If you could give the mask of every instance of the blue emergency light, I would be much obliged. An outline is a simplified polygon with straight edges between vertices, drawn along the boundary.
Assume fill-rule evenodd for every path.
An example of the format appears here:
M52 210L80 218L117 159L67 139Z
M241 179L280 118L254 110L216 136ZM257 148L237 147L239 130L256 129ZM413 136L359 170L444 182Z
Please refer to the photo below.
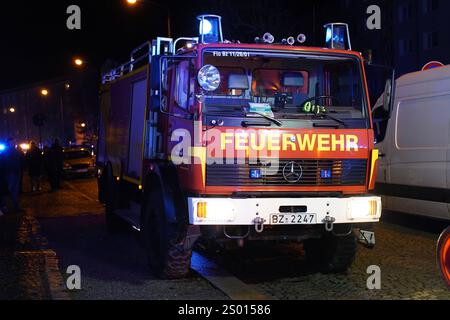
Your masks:
M348 50L352 50L349 29L348 24L342 23L331 23L324 26L326 30L326 47L330 49Z
M0 142L0 153L1 153L6 150L6 145L5 144L1 144Z
M250 179L255 179L253 180L261 179L262 177L262 170L260 169L251 169L250 172Z
M331 179L332 177L332 170L328 169L326 170L321 170L321 178L324 179Z
M206 15L201 15L196 18L199 20L199 37L200 43L208 44L209 43L219 43L223 42L222 26L221 21L221 17L216 15L212 15L204 14Z

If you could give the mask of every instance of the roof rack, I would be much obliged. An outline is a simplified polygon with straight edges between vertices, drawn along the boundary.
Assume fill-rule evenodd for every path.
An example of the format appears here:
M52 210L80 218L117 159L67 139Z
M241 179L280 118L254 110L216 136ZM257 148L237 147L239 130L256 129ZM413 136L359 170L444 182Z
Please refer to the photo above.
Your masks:
M160 37L152 42L148 41L139 46L132 51L130 55L130 60L123 64L102 75L102 85L113 81L125 75L130 73L141 66L146 65L151 63L152 56L161 55L165 55L173 53L173 39L169 38L162 38Z

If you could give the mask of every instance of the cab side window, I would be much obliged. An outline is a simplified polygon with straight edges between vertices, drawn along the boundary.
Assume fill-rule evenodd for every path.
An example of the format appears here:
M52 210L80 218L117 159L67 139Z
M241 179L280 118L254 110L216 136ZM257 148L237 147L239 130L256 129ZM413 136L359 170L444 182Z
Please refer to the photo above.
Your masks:
M187 111L189 107L189 98L190 94L189 93L191 85L189 79L189 61L181 61L176 68L175 83L174 94L174 98L176 106Z

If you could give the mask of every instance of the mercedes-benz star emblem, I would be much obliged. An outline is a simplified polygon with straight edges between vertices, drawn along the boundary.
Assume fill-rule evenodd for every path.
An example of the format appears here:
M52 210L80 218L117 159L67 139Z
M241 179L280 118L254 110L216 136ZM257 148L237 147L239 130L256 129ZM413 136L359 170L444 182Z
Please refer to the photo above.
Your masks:
M288 162L283 169L283 176L285 180L289 183L295 183L299 182L302 177L303 173L303 169L302 166L295 162Z

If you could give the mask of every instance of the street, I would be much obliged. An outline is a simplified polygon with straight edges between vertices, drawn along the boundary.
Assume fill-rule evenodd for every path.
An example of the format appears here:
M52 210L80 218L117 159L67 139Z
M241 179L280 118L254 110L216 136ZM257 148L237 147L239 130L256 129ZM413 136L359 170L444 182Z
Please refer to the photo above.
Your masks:
M356 262L347 275L328 275L317 273L305 264L302 246L295 244L270 245L252 244L238 251L196 252L193 258L193 270L187 279L174 281L160 280L153 276L149 268L136 231L125 229L116 235L110 235L106 232L103 206L96 201L96 179L82 179L66 182L63 189L57 193L51 193L46 190L38 194L25 193L22 201L27 213L20 222L14 223L12 217L0 218L0 225L10 232L17 231L16 242L3 242L0 253L9 259L0 259L0 283L4 289L0 294L1 299L55 299L94 300L98 299L117 300L121 299L144 300L212 300L235 299L234 291L251 297L286 300L321 299L353 299L360 300L383 299L450 299L450 293L441 279L436 265L435 246L440 232L445 226L441 223L385 212L384 222L377 226L377 247L372 250L360 246ZM80 266L82 290L69 291L65 286L68 266ZM381 268L381 290L368 290L366 284L368 276L367 268L374 265ZM201 271L210 263L214 266L213 275ZM14 278L7 277L8 273L14 274ZM6 239L8 234L1 232Z

